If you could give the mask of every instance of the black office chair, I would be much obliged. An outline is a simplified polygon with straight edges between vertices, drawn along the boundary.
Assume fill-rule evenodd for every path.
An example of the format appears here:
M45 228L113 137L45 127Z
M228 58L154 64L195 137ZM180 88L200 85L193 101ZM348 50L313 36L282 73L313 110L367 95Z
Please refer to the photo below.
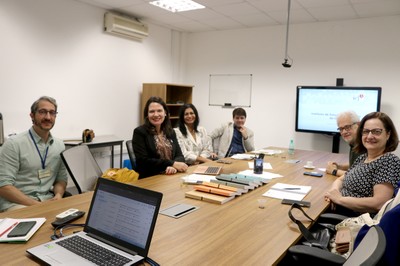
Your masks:
M79 194L89 191L93 191L97 178L102 176L103 173L89 149L87 145L80 145L67 149L61 153L62 160L65 165L67 170L77 189Z
M316 247L312 247L304 245L297 245L290 247L288 251L293 257L295 262L300 264L311 263L316 263L325 265L362 265L366 266L371 265L376 265L380 260L384 254L386 246L386 240L384 232L377 224L369 228L368 232L357 247L346 260L344 257Z
M296 245L289 248L287 259L282 265L289 265L300 262L305 263L323 263L325 266L330 265L376 265L378 262L385 265L399 265L400 261L400 256L397 251L400 247L400 223L396 222L392 223L392 221L400 221L400 193L396 193L398 194L385 205L374 219L379 220L379 224L370 228L360 243L347 260L341 256L332 253L318 248L301 245ZM320 215L319 222L327 222L333 224L338 223L347 217L330 213ZM373 230L378 231L375 233L369 231ZM386 243L390 243L390 245L386 247ZM381 215L383 217L377 217Z
M132 140L128 140L127 139L126 144L127 149L131 164L133 170L135 170L136 166L136 160L132 144Z

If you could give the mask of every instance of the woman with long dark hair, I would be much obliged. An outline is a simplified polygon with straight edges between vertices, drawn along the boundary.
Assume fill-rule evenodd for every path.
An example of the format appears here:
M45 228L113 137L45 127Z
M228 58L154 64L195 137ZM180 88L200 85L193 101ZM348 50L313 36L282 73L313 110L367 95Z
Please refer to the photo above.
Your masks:
M184 162L184 158L174 131L171 126L169 118L169 113L166 103L159 97L150 97L145 106L144 111L144 124L134 129L132 143L137 163L136 170L139 174L139 178L142 178L163 173L168 174L174 174L178 172L185 172L188 166Z
M180 110L179 119L179 127L174 129L176 133L178 141L187 164L195 164L207 162L216 157L216 153L213 153L211 140L207 133L205 128L200 126L199 125L200 120L198 112L196 108L193 104L189 103L182 106Z

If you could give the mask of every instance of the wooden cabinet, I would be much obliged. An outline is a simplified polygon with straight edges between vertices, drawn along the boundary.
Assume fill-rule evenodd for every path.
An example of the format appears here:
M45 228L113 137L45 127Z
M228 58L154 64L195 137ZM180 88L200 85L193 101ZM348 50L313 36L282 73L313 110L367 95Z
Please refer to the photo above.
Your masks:
M143 83L142 93L141 100L141 122L143 123L144 118L143 113L144 108L147 101L151 96L157 96L162 98L166 103L168 107L170 114L170 118L172 126L176 128L178 121L179 117L179 113L180 107L184 104L188 103L192 103L192 97L193 85L185 85L162 83Z

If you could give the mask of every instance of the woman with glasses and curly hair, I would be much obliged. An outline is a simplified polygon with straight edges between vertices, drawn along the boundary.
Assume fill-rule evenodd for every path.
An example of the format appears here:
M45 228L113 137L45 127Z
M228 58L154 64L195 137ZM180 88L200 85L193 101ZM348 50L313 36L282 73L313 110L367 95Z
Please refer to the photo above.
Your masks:
M326 200L330 201L332 208L335 212L349 216L358 216L359 214L368 212L372 214L377 213L387 200L392 198L400 180L400 159L395 154L391 153L397 148L399 140L395 126L389 116L381 112L373 112L366 115L361 121L357 132L354 150L361 154L356 160L346 173L333 182L331 189L325 195Z

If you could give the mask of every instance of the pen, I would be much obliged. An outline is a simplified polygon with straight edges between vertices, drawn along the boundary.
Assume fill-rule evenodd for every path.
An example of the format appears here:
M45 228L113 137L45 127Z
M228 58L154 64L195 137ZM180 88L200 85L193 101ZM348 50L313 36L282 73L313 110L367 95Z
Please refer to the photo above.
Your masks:
M0 234L0 238L2 236L10 230L19 223L17 222L14 223L14 224L9 227L4 231L1 233Z
M294 187L289 187L285 188L282 189L286 190L300 190L300 188Z
M196 207L192 207L188 209L174 215L176 217L177 217L192 210L196 209Z

